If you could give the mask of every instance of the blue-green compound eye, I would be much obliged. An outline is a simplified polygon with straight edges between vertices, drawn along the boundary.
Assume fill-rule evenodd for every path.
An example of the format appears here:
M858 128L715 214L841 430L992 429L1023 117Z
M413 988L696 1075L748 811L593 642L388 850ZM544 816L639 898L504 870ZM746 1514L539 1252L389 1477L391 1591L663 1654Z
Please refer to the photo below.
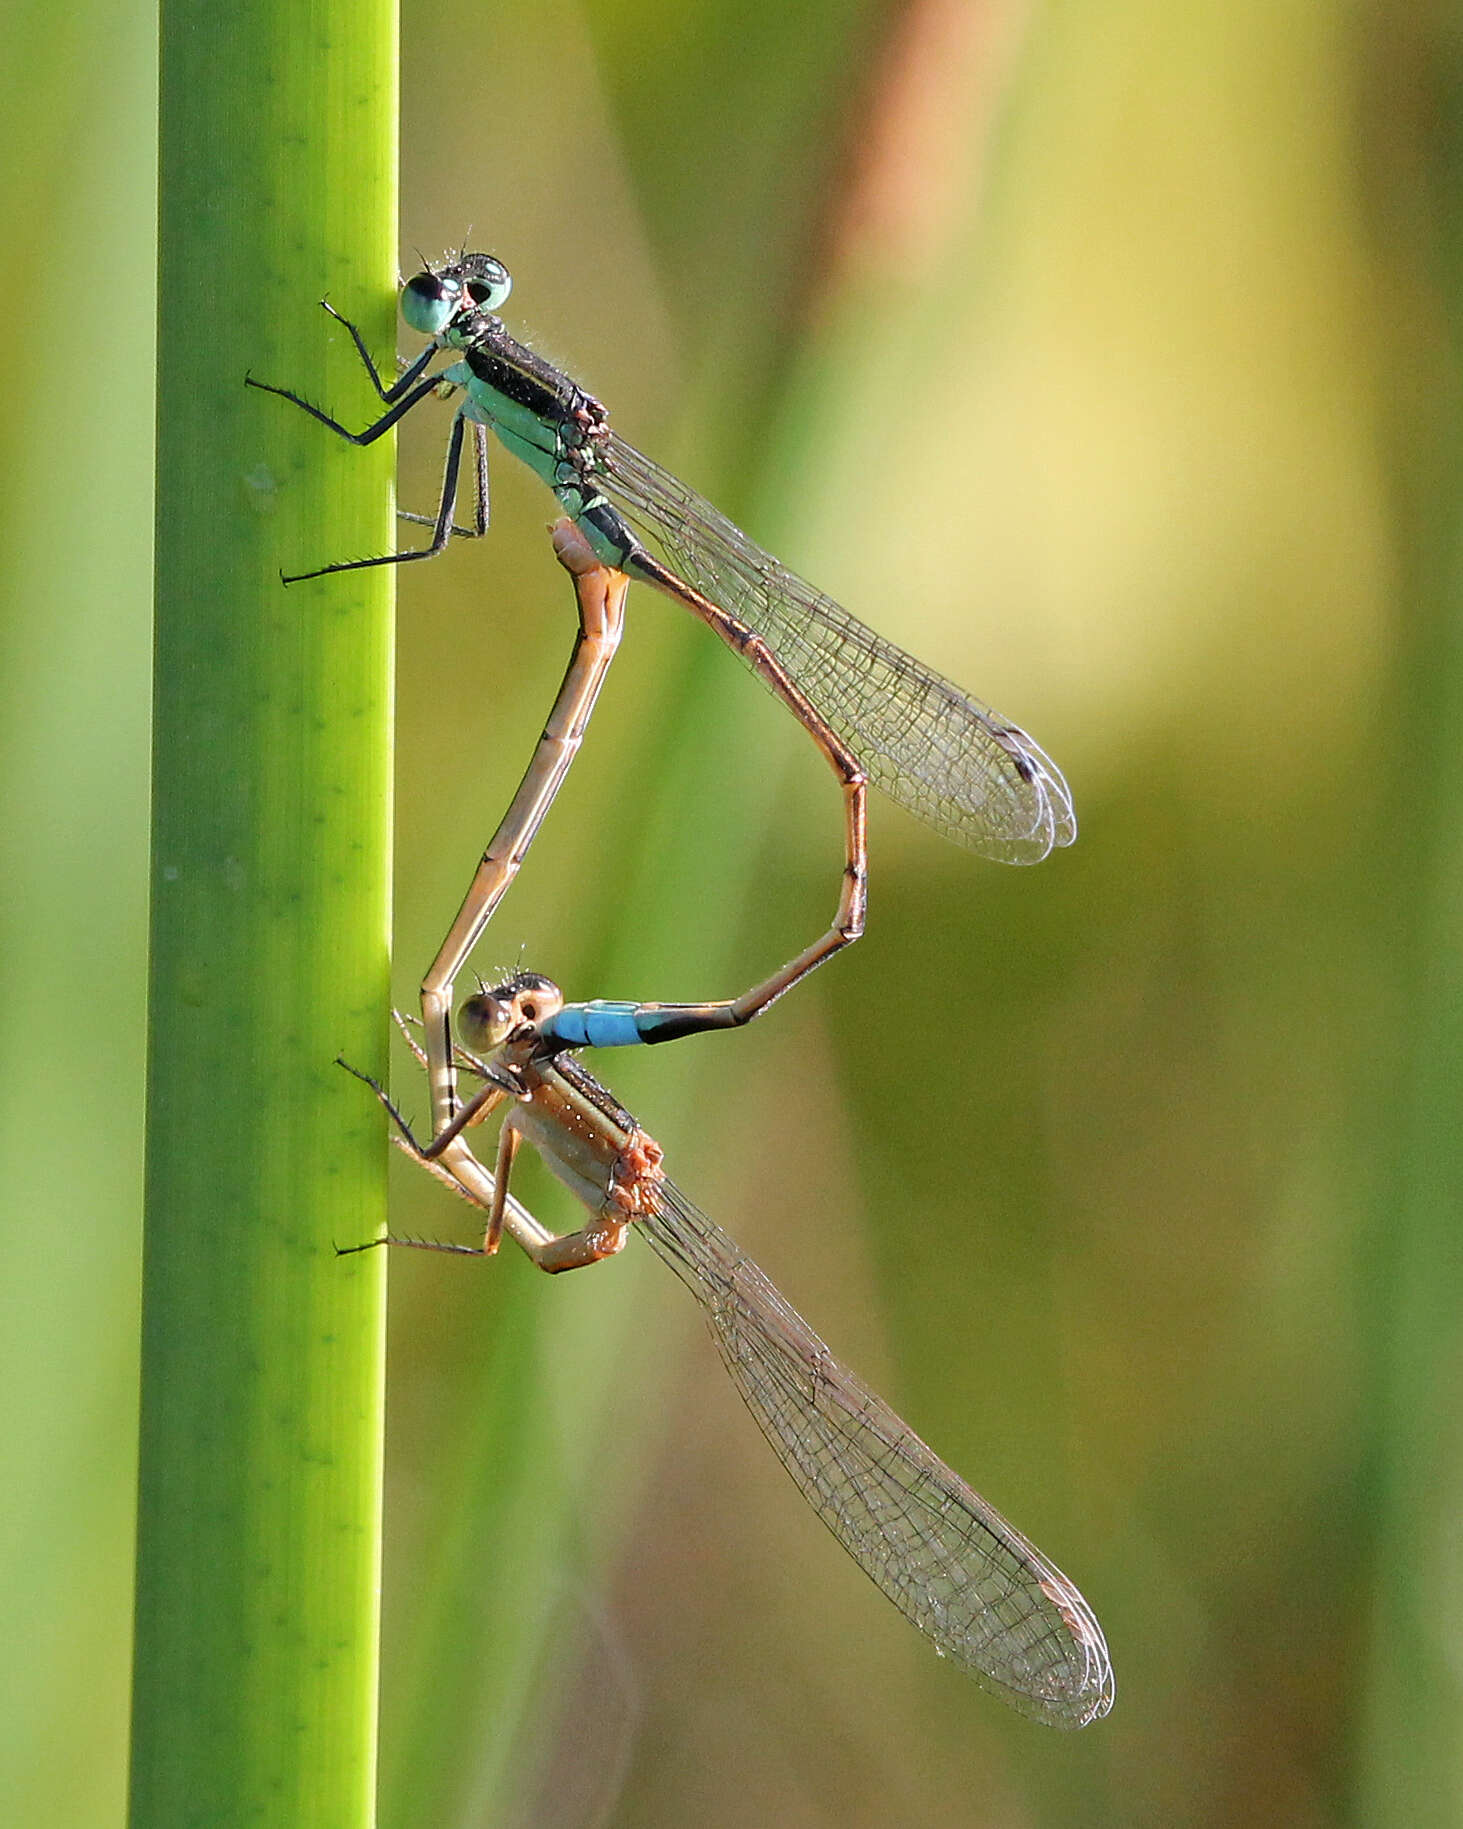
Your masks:
M506 267L492 255L468 253L450 270L461 282L479 310L491 313L498 312L512 291L512 279Z
M431 272L423 272L413 277L402 289L400 304L403 319L411 329L425 335L435 337L443 331L462 302L462 287L456 283L446 282Z

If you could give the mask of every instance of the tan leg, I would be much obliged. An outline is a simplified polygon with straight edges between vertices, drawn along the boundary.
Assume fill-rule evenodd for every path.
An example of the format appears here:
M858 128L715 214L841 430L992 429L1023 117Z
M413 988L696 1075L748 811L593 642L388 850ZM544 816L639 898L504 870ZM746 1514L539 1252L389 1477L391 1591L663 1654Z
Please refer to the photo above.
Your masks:
M386 1245L481 1257L495 1254L501 1233L506 1232L542 1271L553 1274L593 1264L624 1249L632 1214L613 1200L581 1229L562 1236L552 1233L507 1189L508 1175L520 1138L509 1117L500 1136L496 1177L482 1166L460 1133L469 1124L478 1122L509 1095L499 1086L485 1085L454 1122L452 1133L423 1147L383 1087L370 1076L342 1061L349 1072L369 1086L394 1122L393 1143L450 1190L488 1215L482 1246L387 1236L342 1250L342 1255ZM424 1053L407 1037L420 1059Z

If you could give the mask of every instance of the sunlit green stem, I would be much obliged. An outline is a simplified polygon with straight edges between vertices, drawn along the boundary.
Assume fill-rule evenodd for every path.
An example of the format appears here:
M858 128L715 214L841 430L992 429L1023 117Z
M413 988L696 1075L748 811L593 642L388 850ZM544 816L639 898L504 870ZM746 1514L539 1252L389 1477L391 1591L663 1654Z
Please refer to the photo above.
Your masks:
M390 575L360 574L348 587L283 589L278 574L314 555L390 542L390 445L339 462L302 421L242 385L248 368L328 392L335 373L321 364L339 337L310 301L327 289L350 298L369 335L389 349L395 226L395 10L391 0L306 10L273 0L241 9L174 0L163 6L160 327L152 960L138 1603L131 1812L134 1829L257 1823L361 1827L373 1822L384 1253L337 1260L333 1246L369 1236L383 1217L385 1143L375 1110L331 1063L338 1052L380 1069L386 1020Z

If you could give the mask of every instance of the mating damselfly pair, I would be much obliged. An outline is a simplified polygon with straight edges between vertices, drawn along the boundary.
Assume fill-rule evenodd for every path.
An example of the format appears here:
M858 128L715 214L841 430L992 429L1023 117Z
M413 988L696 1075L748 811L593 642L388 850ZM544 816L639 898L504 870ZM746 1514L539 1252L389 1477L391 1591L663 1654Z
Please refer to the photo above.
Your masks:
M573 1056L576 1049L658 1042L747 1022L863 931L866 896L865 793L869 779L960 843L1002 861L1033 862L1076 836L1070 798L1060 773L1029 736L872 631L755 545L717 510L617 436L601 403L509 333L496 312L510 292L507 270L491 255L463 253L418 274L402 287L402 316L430 342L388 387L354 325L342 317L386 410L359 434L289 390L253 383L294 402L343 438L368 445L431 394L457 395L439 504L427 547L328 565L286 581L437 555L455 533L478 537L488 530L487 429L549 485L568 516L554 528L555 551L574 583L580 626L564 681L531 763L422 984L422 1044L411 1043L428 1074L432 1135L420 1143L387 1100L401 1145L488 1216L482 1247L428 1247L491 1254L505 1229L543 1269L563 1271L612 1255L639 1229L701 1301L724 1360L754 1416L813 1508L896 1605L949 1656L1025 1713L1056 1725L1082 1726L1112 1706L1112 1674L1101 1629L1077 1589L835 1358L756 1266L663 1176L660 1149ZM623 600L630 579L651 583L713 629L791 710L830 764L844 799L845 865L833 925L785 966L738 996L701 1004L566 1003L551 981L526 972L465 1002L454 1034L454 982L509 886L574 758L623 626ZM524 1136L590 1211L590 1223L563 1237L544 1227L508 1192L509 1171ZM477 508L470 528L454 522L467 428L472 430ZM506 1104L493 1171L477 1160L465 1132ZM481 1083L464 1103L458 1073ZM439 350L458 358L433 372Z

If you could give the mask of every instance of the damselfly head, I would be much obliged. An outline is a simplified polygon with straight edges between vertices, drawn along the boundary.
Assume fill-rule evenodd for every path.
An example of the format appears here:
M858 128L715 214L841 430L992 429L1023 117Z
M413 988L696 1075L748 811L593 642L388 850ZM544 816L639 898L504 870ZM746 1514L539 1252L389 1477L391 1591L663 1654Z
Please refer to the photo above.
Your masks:
M433 337L440 336L457 315L497 311L511 293L512 280L506 268L492 256L485 254L466 253L446 259L439 268L426 267L403 285L400 302L403 318L412 330Z
M564 997L558 986L544 976L529 972L519 972L495 987L488 988L465 1000L458 1013L458 1032L466 1046L479 1056L500 1047L519 1030L538 1026L563 1007Z

